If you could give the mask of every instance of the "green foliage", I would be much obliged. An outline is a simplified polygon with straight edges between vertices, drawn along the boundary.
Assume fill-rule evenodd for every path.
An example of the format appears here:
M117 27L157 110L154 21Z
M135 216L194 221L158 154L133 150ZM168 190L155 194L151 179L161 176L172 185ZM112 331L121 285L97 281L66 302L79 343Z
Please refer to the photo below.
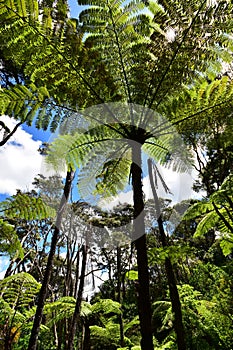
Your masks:
M34 84L30 84L27 88L27 86L17 84L10 88L0 89L0 113L5 114L21 121L26 122L30 125L36 116L40 116L43 112L45 101L49 98L49 94L46 87L37 88Z
M12 258L13 257L17 257L22 258L24 254L23 249L17 235L13 226L6 222L1 219L0 220L0 251L1 255L7 254L8 255Z
M186 128L190 131L193 126L193 132L203 131L207 129L212 121L216 120L216 115L221 114L221 118L229 116L232 106L233 82L228 76L222 76L221 78L208 82L205 78L205 80L196 81L191 87L187 86L182 92L170 97L166 103L160 108L162 108L161 112L166 113L170 120L185 119L181 126L182 131ZM221 107L224 103L224 108ZM202 117L200 120L200 113Z
M15 275L9 276L0 281L0 333L1 337L8 346L18 342L22 332L29 330L32 324L31 321L35 313L35 309L34 305L36 296L40 289L41 285L28 273L23 272ZM43 329L47 328L42 326Z
M191 251L190 247L186 246L182 246L179 244L175 244L174 242L174 244L165 248L159 247L152 247L148 252L148 257L150 265L152 265L156 263L158 264L162 264L164 263L166 258L168 258L173 262L171 263L175 264L180 260L185 259L187 255L191 253Z
M129 270L131 271L126 272L125 277L130 280L137 280L138 278L138 271L133 270Z
M210 6L205 3L191 1L178 3L174 1L166 3L149 1L147 6L137 0L128 4L113 1L107 2L80 1L80 4L91 5L80 14L80 19L86 32L90 33L86 40L87 43L92 43L92 51L101 49L101 58L117 81L122 98L127 97L127 101L146 105L154 109L167 94L168 88L170 94L174 91L178 91L182 86L183 80L192 78L196 73L196 69L200 70L206 69L208 64L206 59L215 61L219 51L214 49L216 34L220 40L220 35L214 30L215 26L221 28L225 26L227 17L230 13L227 2L223 5L224 13L220 12L217 4ZM167 27L174 30L174 38L169 38ZM228 56L224 46L223 55ZM207 25L211 19L211 28ZM205 32L208 26L208 38ZM194 47L193 42L197 43Z
M57 323L62 320L71 318L74 312L76 300L72 297L62 297L57 300L57 301L50 303L45 304L44 313L45 315L49 316L50 321L48 321L48 325L50 325L53 323Z
M25 308L33 302L40 288L40 284L28 273L23 272L4 278L0 283L0 294L3 298L10 306L13 309L17 308L18 310Z
M4 217L8 219L8 220L13 219L36 220L36 219L40 220L48 218L54 218L56 213L55 210L44 203L41 198L37 196L33 196L29 194L18 191L17 194L11 197L0 203L0 207L3 212L4 210Z
M110 299L101 299L93 304L88 303L83 301L81 305L81 311L80 315L84 318L105 316L105 317L111 314L119 315L121 312L119 303L114 301ZM50 303L45 304L45 314L49 316L50 319L49 324L58 322L67 318L72 317L75 307L75 298L71 297L62 297L58 300Z
M188 220L196 218L201 217L201 220L198 224L195 233L194 237L198 237L207 234L212 228L220 232L219 237L221 241L220 244L225 256L231 253L233 248L233 203L232 198L233 200L232 192L233 176L231 173L225 180L218 191L214 192L207 201L204 201L196 203L188 209L184 216L184 220Z
M99 301L93 304L91 308L93 314L100 314L107 315L113 313L117 315L118 313L118 316L121 312L120 307L121 309L121 307L120 303L117 302L110 299L100 299Z
M230 349L230 343L229 341L231 336L229 333L229 337L226 337L226 333L231 332L229 329L230 321L228 316L220 305L220 301L215 298L209 300L204 298L201 292L200 292L193 287L187 284L179 286L179 293L182 306L183 319L186 332L186 338L188 346L193 346L205 349L217 349L220 347ZM162 317L162 325L160 331L172 329L173 325L173 316L171 308L171 303L167 301L158 301L153 304L155 308L153 314L154 318ZM223 322L227 330L224 330L221 325Z
M96 326L97 325L90 326L91 336L91 344L96 347L95 348L100 350L101 349L106 350L108 349L115 350L119 347L120 341L120 329L119 324L115 323L113 319L110 318L106 324L102 327ZM132 342L126 337L124 337L124 341L126 345L128 345L132 346Z

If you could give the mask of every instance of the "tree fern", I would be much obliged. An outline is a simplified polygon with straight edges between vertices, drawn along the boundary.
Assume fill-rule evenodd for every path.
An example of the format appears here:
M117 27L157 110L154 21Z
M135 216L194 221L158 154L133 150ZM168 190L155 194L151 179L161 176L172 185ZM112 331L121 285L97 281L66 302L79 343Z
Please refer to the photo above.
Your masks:
M142 106L117 103L113 104L100 105L83 111L83 118L87 118L89 124L86 131L82 129L77 131L73 130L71 135L63 135L53 142L50 148L48 162L58 167L65 163L73 167L79 167L80 169L78 184L80 195L86 198L92 194L110 197L117 194L117 191L123 190L129 178L131 162L131 149L136 144L142 144L142 150L157 161L166 166L171 166L173 169L181 171L190 171L192 163L192 155L185 147L181 147L183 142L181 138L173 127L169 123L170 132L166 134L155 131L152 133L149 131L152 126L167 124L166 119L154 112L153 113L153 123L149 124L148 132L140 127L141 117L145 110ZM121 119L122 123L111 123L112 114L116 120ZM128 124L129 118L133 118L134 124ZM95 121L91 120L94 115Z
M58 300L54 302L45 304L44 314L48 317L48 326L52 324L52 323L56 323L67 318L71 318L74 312L76 300L72 297L63 297ZM83 319L96 316L99 317L102 315L106 317L110 314L117 314L121 313L120 304L110 299L101 299L93 304L91 304L83 301L81 305L81 310L80 314Z
M194 77L204 80L211 61L215 61L220 57L229 59L229 40L222 45L222 32L231 33L231 19L232 5L227 1L216 1L210 5L205 1L159 1L157 6L150 5L146 7L144 2L138 1L127 3L120 1L90 1L86 0L79 3L91 6L80 15L80 21L70 21L63 15L60 23L54 16L52 9L42 8L42 20L30 22L29 17L24 17L25 9L20 9L18 15L13 1L12 9L7 9L14 13L9 24L12 29L17 24L17 30L13 32L14 39L8 48L4 47L4 52L9 51L16 64L23 68L24 73L37 87L46 86L52 99L47 108L55 106L62 112L62 116L69 117L71 112L95 105L110 102L122 101L128 103L123 110L123 114L118 115L107 108L104 115L92 113L87 119L95 122L80 136L72 134L71 141L65 135L62 139L66 148L61 151L61 145L54 146L65 158L65 163L70 167L87 164L90 159L90 150L94 150L93 144L101 143L105 137L109 139L109 131L112 132L110 139L115 139L115 129L111 124L116 123L117 134L128 141L133 151L132 183L135 193L135 217L143 208L143 197L140 164L136 167L136 147L139 151L137 155L141 163L141 149L151 143L155 146L158 138L160 142L158 148L170 142L174 146L157 155L159 161L169 160L171 152L177 145L176 140L167 140L165 136L169 130L170 125L159 123L152 110L156 110L156 116L163 115L175 125L186 119L193 118L193 110L187 111L181 116L177 113L172 115L168 113L167 101L172 102L175 93L183 92L185 85L190 87ZM141 221L141 230L142 240L136 242L137 251L142 263L138 264L139 270L139 293L142 310L146 308L146 312L140 312L141 326L148 323L150 308L148 267L146 260L146 249L144 223ZM118 173L112 174L114 162L109 160L107 151L101 170L97 174L102 181L107 171L112 176L111 181L121 186ZM152 349L152 332L149 331L149 346L145 345L147 341L146 337L142 336L142 349ZM37 126L48 127L43 109L39 115ZM107 126L100 138L96 129L96 123ZM207 94L200 92L197 98L206 104ZM136 116L133 107L137 104L145 107ZM174 153L180 157L183 162L179 168L187 157L182 152ZM194 112L205 115L206 109L200 108ZM22 57L26 53L30 59L28 63ZM7 33L3 30L1 38L7 38ZM219 47L227 53L220 56ZM174 106L181 105L181 101L175 101ZM33 41L27 38L35 39L37 44L33 47ZM3 20L7 21L7 16L4 12ZM27 50L22 52L27 41ZM60 118L57 114L55 125ZM145 284L146 294L142 292Z
M8 50L17 62L25 53L24 41L28 42L26 49L31 58L25 65L25 73L37 86L46 85L50 94L62 108L65 115L67 102L74 107L91 105L108 101L124 100L128 102L137 103L156 109L167 100L167 96L173 92L183 90L183 82L188 83L192 77L197 74L197 69L206 69L204 57L215 60L220 51L213 49L216 38L221 44L221 36L215 28L228 32L229 26L226 20L231 11L226 2L209 5L204 2L196 2L192 1L179 3L150 2L146 7L142 1L134 1L126 4L120 1L101 2L89 1L79 2L90 6L80 14L80 22L68 19L66 13L66 5L62 6L59 2L50 8L39 4L43 19L49 18L53 25L48 25L36 17L36 3L32 0L28 3L23 0L18 4L16 0L9 2L2 0L2 8L7 8L7 12L14 14L9 24L11 29L16 25L19 25L12 36L13 40L20 40L15 47L13 42L8 45ZM230 43L230 36L224 35L221 51L227 54ZM37 126L46 128L49 123L40 121L44 118L43 114L39 116ZM147 128L151 116L146 113L146 118L142 118L142 127ZM170 40L167 31L169 27L174 34L174 38ZM2 10L2 18L6 21L6 11ZM33 21L29 20L31 13L35 14ZM133 116L130 114L130 121L133 122ZM207 25L211 19L211 26ZM192 45L195 40L198 44ZM27 37L28 30L31 34ZM3 36L7 35L3 30ZM53 127L57 126L57 121Z
M1 326L0 333L1 337L8 346L18 342L21 332L30 331L32 324L32 319L35 313L35 309L34 305L36 297L40 289L40 284L28 273L23 272L18 274L7 277L0 281L0 320ZM42 324L41 329L48 332L48 327Z

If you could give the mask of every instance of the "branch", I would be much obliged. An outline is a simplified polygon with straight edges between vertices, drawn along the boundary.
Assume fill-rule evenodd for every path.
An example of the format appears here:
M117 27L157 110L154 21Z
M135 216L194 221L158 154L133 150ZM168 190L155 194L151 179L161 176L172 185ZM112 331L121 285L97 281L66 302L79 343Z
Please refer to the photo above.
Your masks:
M17 124L15 126L11 132L1 141L0 142L0 147L6 144L7 142L13 135L17 130L19 126L20 126L24 123L22 121Z

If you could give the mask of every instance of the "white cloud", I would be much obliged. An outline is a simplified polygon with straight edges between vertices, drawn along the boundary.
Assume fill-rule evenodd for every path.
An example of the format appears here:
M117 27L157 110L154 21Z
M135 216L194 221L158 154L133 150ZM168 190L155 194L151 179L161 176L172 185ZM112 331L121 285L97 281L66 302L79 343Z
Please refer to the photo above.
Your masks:
M20 127L12 137L4 146L0 147L0 166L1 170L0 175L0 193L10 195L15 194L16 189L25 190L30 190L32 187L31 183L36 175L40 172L42 160L42 156L37 151L42 142L33 140L32 135L26 132ZM17 122L6 116L1 116L1 120L12 130L16 123Z

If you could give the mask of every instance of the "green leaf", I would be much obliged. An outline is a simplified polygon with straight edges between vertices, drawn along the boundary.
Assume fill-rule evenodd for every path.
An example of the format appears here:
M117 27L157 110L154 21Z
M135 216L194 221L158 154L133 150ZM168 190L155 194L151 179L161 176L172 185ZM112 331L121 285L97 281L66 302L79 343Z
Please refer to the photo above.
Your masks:
M194 204L188 209L187 210L183 216L183 220L189 220L197 218L208 213L213 211L214 209L213 205L211 202L207 201L201 201Z
M23 258L24 254L23 249L13 226L8 223L2 219L0 219L0 252L4 254L9 254L11 258L12 257L16 257Z
M18 192L18 193L10 198L8 198L4 201L0 203L0 207L4 214L6 218L11 219L40 220L47 218L54 218L57 212L52 208L44 203L40 197L34 197L25 193Z
M133 270L129 270L131 271L126 272L125 277L130 280L138 280L138 271Z
M3 298L13 309L17 309L26 307L33 301L35 301L36 296L40 289L41 285L34 278L34 277L27 273L23 272L7 277L0 281L0 294Z
M195 238L198 237L202 236L209 232L210 229L214 229L219 219L215 212L213 211L209 213L208 213L199 223L196 229L194 236Z

